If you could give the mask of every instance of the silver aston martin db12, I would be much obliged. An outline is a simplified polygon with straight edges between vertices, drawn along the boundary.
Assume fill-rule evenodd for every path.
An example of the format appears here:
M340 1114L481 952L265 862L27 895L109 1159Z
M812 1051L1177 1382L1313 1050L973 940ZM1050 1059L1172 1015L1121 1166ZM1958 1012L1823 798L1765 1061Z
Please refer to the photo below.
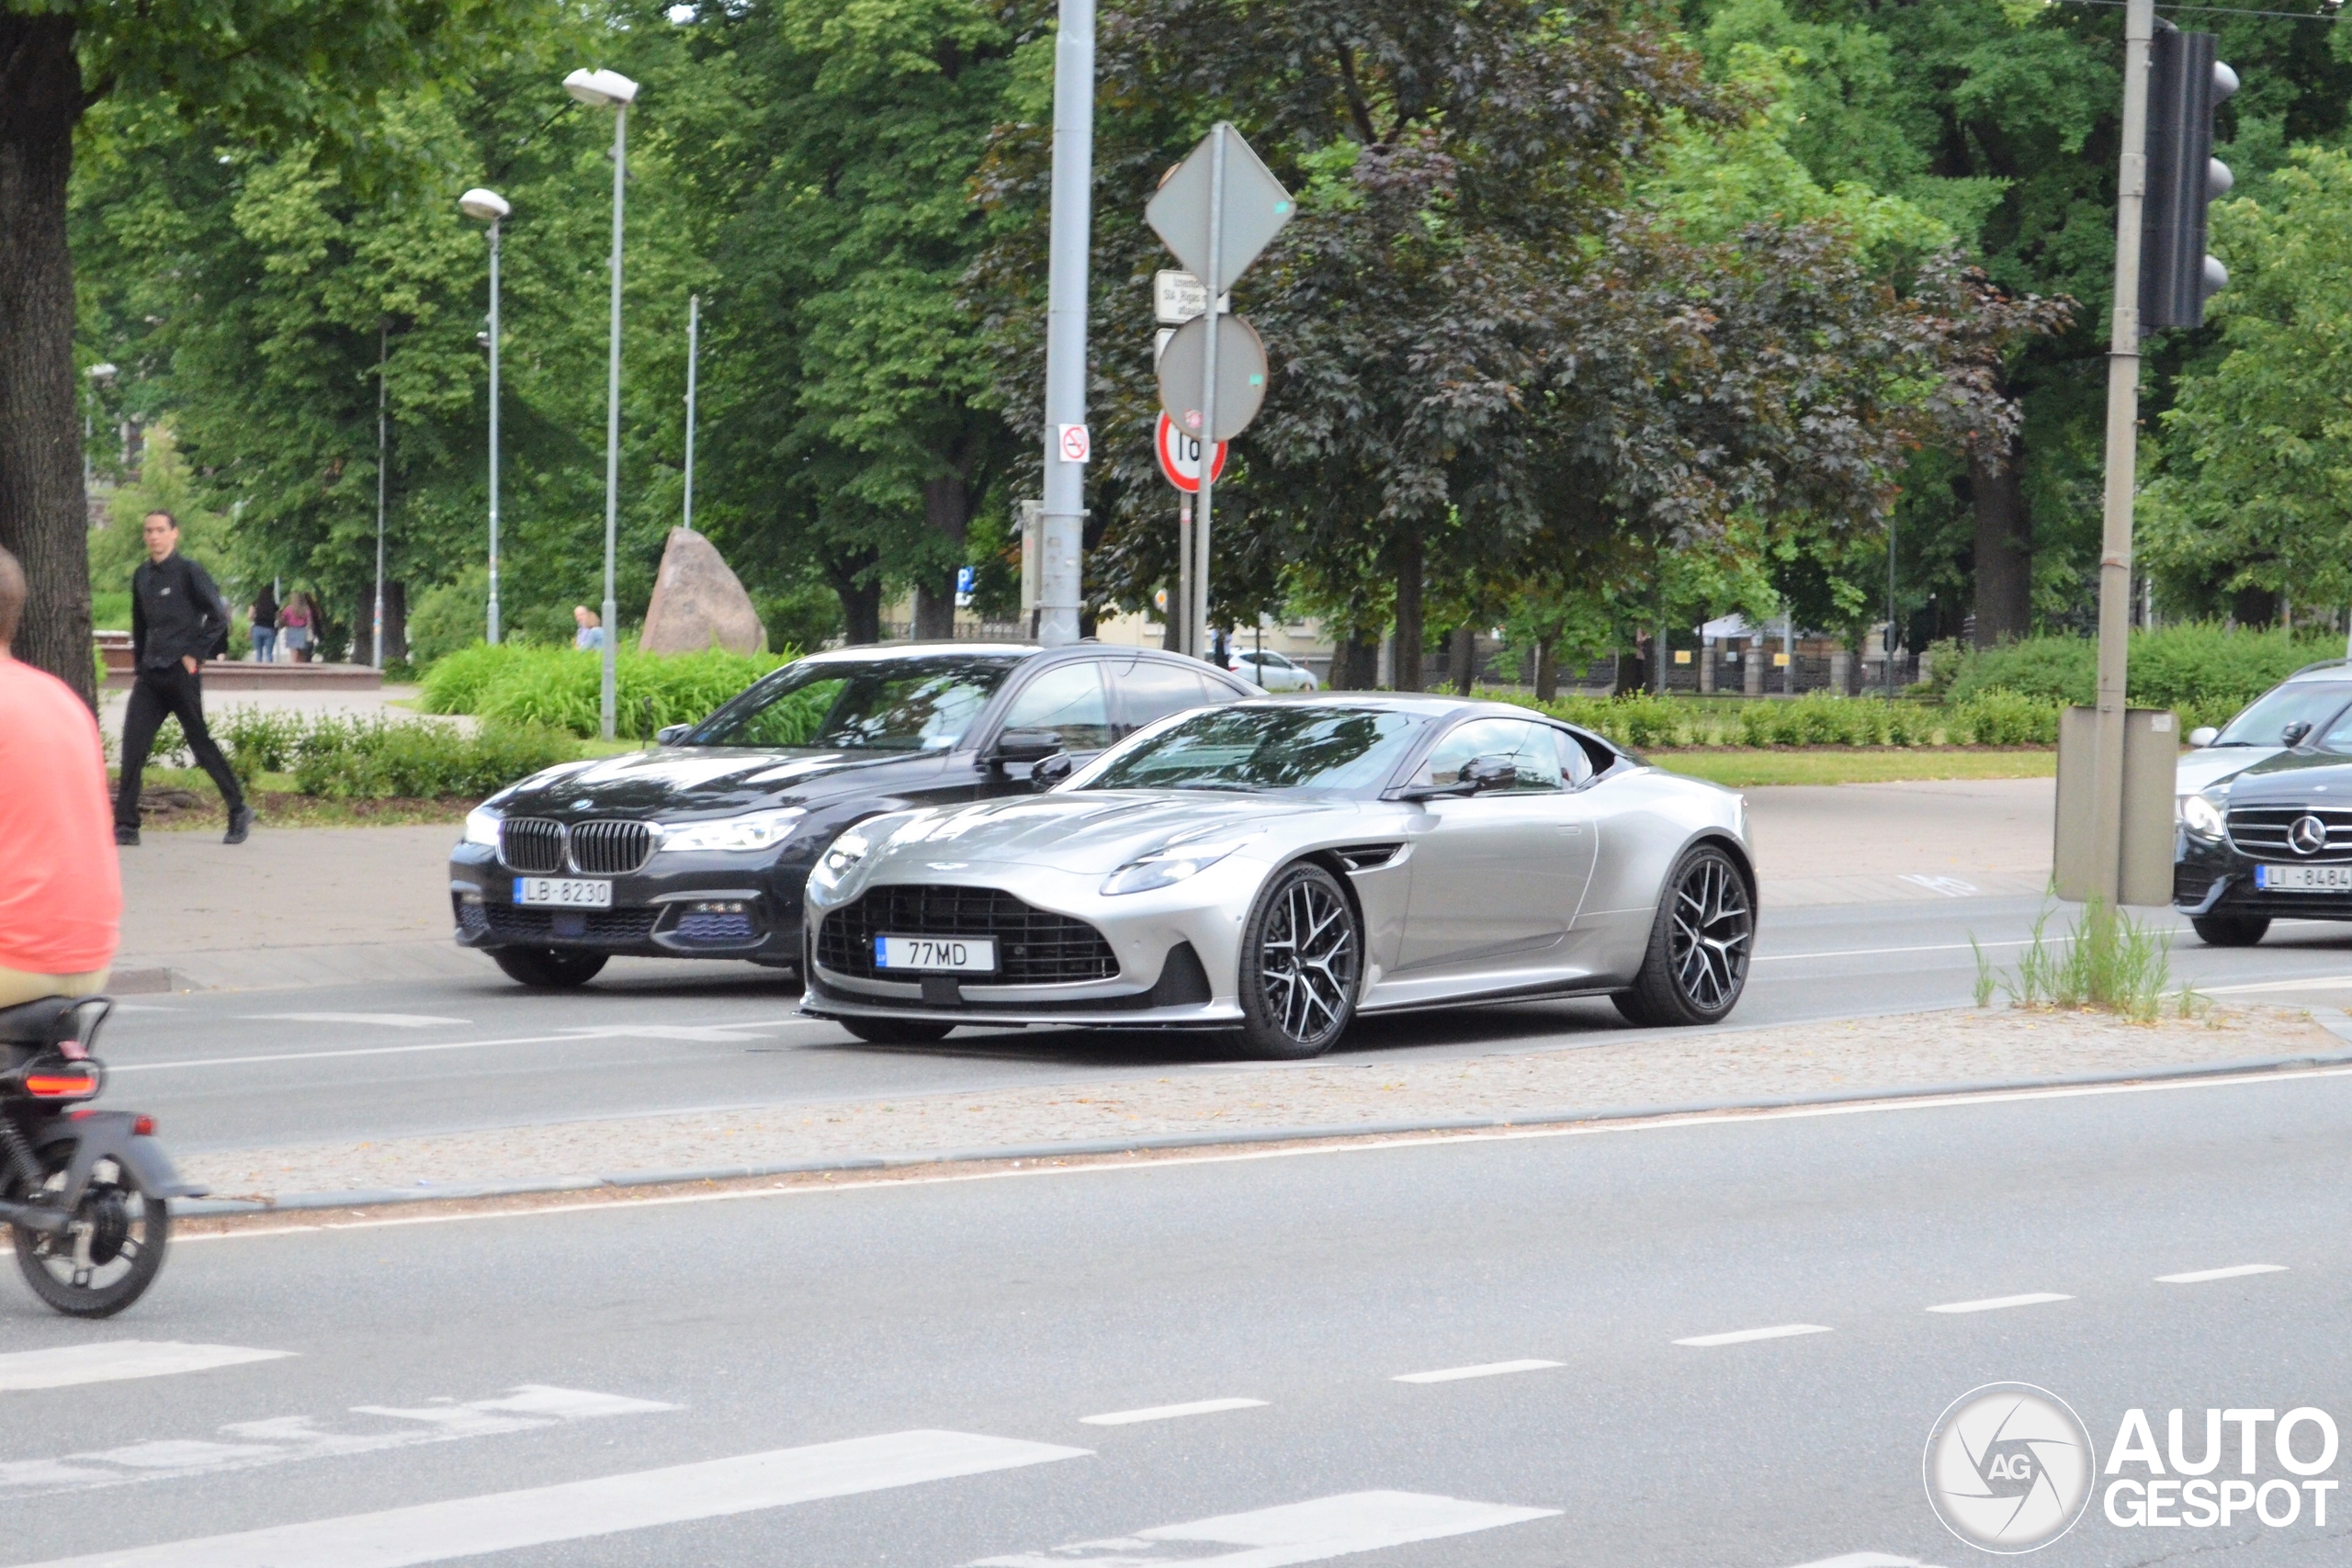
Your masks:
M888 814L852 826L820 858L807 886L805 1009L871 1041L910 1043L937 1039L960 1023L1204 1027L1237 1032L1252 1055L1299 1059L1329 1050L1359 1014L1536 998L1607 994L1635 1024L1709 1024L1728 1015L1744 988L1758 897L1744 799L1722 787L1659 772L1599 737L1518 708L1438 696L1331 694L1255 700L1175 716L1137 732L1043 794Z

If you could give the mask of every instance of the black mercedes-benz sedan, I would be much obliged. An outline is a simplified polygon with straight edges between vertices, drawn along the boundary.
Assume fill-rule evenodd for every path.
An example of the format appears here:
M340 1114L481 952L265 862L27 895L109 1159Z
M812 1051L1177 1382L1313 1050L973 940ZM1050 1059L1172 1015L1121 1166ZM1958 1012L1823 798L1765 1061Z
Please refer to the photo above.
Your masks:
M2174 902L2206 943L2223 947L2259 942L2274 918L2352 920L2352 717L2322 737L2291 736L2290 748L2202 791L2178 795Z
M535 987L579 986L595 976L612 955L731 958L797 969L804 880L819 853L847 825L877 813L1029 791L1035 764L1060 752L1080 761L1134 729L1170 713L1258 694L1254 687L1207 664L1153 650L1087 642L1066 648L941 643L849 649L804 658L763 678L697 725L673 727L652 750L550 769L501 791L470 814L449 868L457 941L487 953L512 978Z

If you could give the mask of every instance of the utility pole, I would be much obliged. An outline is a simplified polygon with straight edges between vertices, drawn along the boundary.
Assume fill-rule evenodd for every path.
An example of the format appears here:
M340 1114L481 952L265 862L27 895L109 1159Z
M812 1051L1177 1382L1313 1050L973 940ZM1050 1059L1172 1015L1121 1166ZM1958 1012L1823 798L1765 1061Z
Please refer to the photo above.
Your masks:
M1094 81L1094 0L1061 0L1057 38L1051 183L1046 379L1038 640L1048 648L1079 641L1082 582L1085 464L1091 452L1086 426L1086 384L1091 231L1091 126Z
M695 403L698 353L698 294L690 294L689 335L689 363L686 381L683 527L685 532L693 532L693 491L695 462Z
M374 596L373 600L371 667L382 669L384 641L388 451L389 447L387 360L389 321L379 319L379 457Z

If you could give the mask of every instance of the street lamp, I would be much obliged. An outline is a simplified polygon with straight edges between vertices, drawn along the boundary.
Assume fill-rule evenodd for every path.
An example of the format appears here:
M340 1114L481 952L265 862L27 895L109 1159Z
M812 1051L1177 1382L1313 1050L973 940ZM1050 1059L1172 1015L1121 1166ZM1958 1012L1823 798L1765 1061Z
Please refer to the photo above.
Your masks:
M499 504L500 411L500 256L501 220L511 213L511 205L494 191L476 186L459 197L460 210L467 216L488 224L489 268L489 552L488 558L489 584L486 624L486 641L494 646L501 641L499 561L500 525Z
M621 351L622 273L627 113L639 85L614 71L579 69L565 77L563 86L577 100L593 107L610 107L616 110L609 343L605 565L600 710L602 737L609 741L616 734L615 657L616 623L615 574Z

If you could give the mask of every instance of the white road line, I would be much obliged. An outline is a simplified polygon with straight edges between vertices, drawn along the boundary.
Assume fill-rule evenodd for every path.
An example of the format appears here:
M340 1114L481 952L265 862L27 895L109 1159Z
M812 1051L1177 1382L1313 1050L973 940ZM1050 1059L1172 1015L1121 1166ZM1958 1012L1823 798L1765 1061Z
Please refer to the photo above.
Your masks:
M1520 1359L1396 1375L1392 1381L1408 1383L1433 1383L1558 1368L1563 1363L1543 1359Z
M1709 1348L1833 1331L1826 1326L1804 1324L1793 1324L1680 1338L1672 1342L1678 1345L1699 1348Z
M1972 943L1944 943L1777 954L1758 954L1750 962L1758 964L1816 959L1943 952L1971 952ZM2030 945L2031 938L1982 942L1973 946L1987 949ZM2071 940L2064 933L2045 938L2046 942L2056 943Z
M720 1043L745 1041L745 1031L765 1032L778 1027L820 1027L825 1021L795 1018L727 1025L701 1026L620 1025L590 1027L536 1036L304 1052L266 1053L218 1058L108 1064L110 1077L128 1073L178 1070L489 1048L528 1044L581 1043L613 1038L662 1039Z
M294 1352L219 1345L122 1340L0 1354L0 1392L21 1392L177 1374L290 1357Z
M914 1430L290 1525L57 1560L28 1568L401 1568L743 1513L1079 1457L1089 1450L949 1431Z
M1142 1530L1133 1536L1080 1542L1046 1552L1019 1553L979 1560L969 1568L1146 1568L1159 1563L1180 1568L1279 1568L1559 1516L1559 1510L1505 1506L1402 1492L1369 1491ZM1203 1543L1237 1546L1244 1550L1204 1556L1190 1548Z
M1965 1314L2070 1301L2075 1299L2068 1295L2045 1292L2035 1292L1928 1306L1927 1311L1940 1314Z
M1917 1559L1871 1551L1859 1551L1802 1564L1798 1568L1931 1568Z
M414 1029L439 1026L469 1026L474 1021L469 1019L439 1016L396 1013L330 1012L295 1012L262 1015L237 1015L241 1021L277 1021L322 1023L373 1024L403 1029Z
M2241 1265L2183 1272L2156 1277L2155 1282L2190 1284L2276 1272L2287 1271L2285 1266L2263 1264Z
M1100 1426L1119 1426L1264 1406L1267 1401L1243 1397L1228 1397L1102 1414L1080 1417L1080 1423Z
M2200 986L2195 988L2202 994L2211 995L2242 994L2298 989L2335 989L2352 987L2352 976L2327 976L2301 979L2217 987Z

